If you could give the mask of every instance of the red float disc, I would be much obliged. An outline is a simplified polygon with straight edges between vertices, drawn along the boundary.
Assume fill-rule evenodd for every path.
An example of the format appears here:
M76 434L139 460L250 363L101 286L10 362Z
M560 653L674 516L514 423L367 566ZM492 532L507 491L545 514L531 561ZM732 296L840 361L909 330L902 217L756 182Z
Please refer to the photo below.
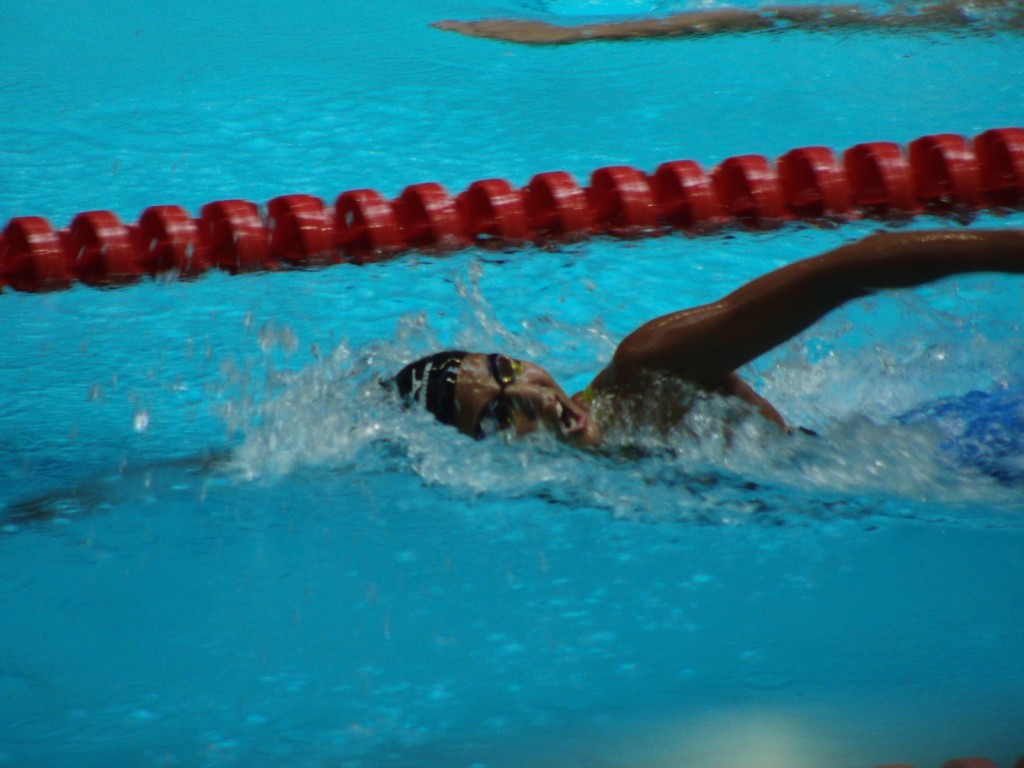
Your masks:
M297 265L324 264L338 263L339 259L333 223L321 199L310 195L287 195L272 199L267 206L270 235L270 249L271 255Z
M520 242L528 239L530 234L523 194L504 179L487 179L475 182L457 198L456 204L465 227L466 236L474 240L482 238L496 238L502 241Z
M908 148L909 160L913 175L917 199L928 208L942 210L959 207L976 207L980 202L978 161L967 139L962 136L950 134L923 137L911 142Z
M278 268L278 263L270 257L269 233L261 218L258 206L252 202L241 200L227 200L207 204L202 209L199 225L202 238L206 246L209 260L215 265L232 273L247 272Z
M844 152L844 165L851 191L851 199L854 205L870 215L888 216L893 215L910 215L920 210L913 191L913 182L909 165L899 145L891 142L873 142L856 145Z
M406 188L394 204L403 233L406 244L411 247L451 247L464 244L463 226L455 202L442 185L431 182L412 185Z
M523 190L526 203L528 219L533 230L543 236L561 237L581 234L589 230L592 224L592 216L586 194L570 174L562 170L537 174Z
M78 214L73 220L69 229L70 254L76 275L84 282L95 285L111 285L135 282L147 271L136 245L132 232L112 211L91 211Z
M5 282L18 290L29 291L44 291L68 288L74 276L60 237L45 218L37 217L19 217L11 220L5 229L0 254L0 272Z
M658 225L659 211L646 175L637 169L629 166L612 166L595 170L591 177L590 186L587 193L595 225L609 232L623 234L632 230L645 229L650 230Z
M383 260L406 245L392 204L376 191L367 189L347 191L338 197L335 204L335 222L339 244L356 263L364 263Z
M138 238L144 264L151 273L177 270L182 276L194 276L210 268L205 253L206 249L200 237L199 225L182 207L171 205L149 207L140 218L138 226Z
M768 158L758 155L745 155L728 158L712 171L712 177L718 196L727 215L746 224L757 227L774 226L788 216L781 200L782 196L777 175Z
M649 180L653 193L661 211L661 217L670 225L691 231L700 231L720 227L726 220L711 178L696 162L688 160L666 162L659 166Z
M832 150L825 147L806 147L792 150L779 158L777 162L777 169L783 197L783 203L791 214L800 219L834 218L849 215L851 207L850 193L845 173Z
M981 194L987 205L994 207L1017 207L1024 203L1024 128L991 129L975 137L973 145L979 164L980 179L979 184Z

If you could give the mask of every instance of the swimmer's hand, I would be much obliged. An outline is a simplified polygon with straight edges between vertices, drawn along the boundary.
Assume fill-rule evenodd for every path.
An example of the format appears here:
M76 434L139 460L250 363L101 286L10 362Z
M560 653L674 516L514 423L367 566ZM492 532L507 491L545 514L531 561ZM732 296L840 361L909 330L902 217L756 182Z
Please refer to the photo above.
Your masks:
M466 36L499 40L525 44L556 44L572 42L577 39L571 28L560 27L543 22L511 19L485 19L477 21L468 21L446 20L435 22L429 25L440 30L457 32Z

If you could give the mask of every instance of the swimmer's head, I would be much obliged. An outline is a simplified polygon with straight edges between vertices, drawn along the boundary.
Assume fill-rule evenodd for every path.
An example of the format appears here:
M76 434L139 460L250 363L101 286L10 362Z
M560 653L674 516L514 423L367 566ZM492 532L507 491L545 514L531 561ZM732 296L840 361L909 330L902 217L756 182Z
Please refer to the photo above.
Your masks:
M598 445L601 441L601 430L590 416L585 404L569 397L546 370L536 364L499 354L468 353L463 351L445 351L422 358L404 367L393 379L406 403L422 405L442 423L453 426L463 433L477 439L498 433L520 436L540 430L551 432L558 438L577 445Z
M449 350L424 357L405 366L394 378L399 393L406 401L421 404L441 422L448 425L457 426L458 404L456 398L456 384L462 362L467 353L459 350Z

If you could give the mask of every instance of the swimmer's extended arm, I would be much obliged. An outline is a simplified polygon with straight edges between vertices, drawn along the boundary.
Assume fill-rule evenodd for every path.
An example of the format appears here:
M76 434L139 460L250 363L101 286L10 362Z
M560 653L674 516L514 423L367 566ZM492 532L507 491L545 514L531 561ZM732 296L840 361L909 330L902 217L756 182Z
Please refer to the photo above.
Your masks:
M771 28L776 22L757 11L738 9L725 9L714 11L685 12L667 17L571 26L557 25L542 21L507 19L487 19L476 21L440 21L430 25L439 29L458 32L467 36L485 38L525 44L548 45L592 41L603 41L710 34L728 31L746 31Z
M525 44L548 45L595 41L617 41L641 38L681 37L772 29L834 30L859 27L872 28L922 28L959 27L974 23L980 9L997 9L997 17L990 20L993 26L1010 29L1024 27L1024 8L1019 0L976 0L969 4L961 0L945 0L908 11L876 14L858 4L786 5L770 5L755 9L729 8L683 12L662 17L567 26L534 20L486 19L475 21L441 21L431 24L437 28L470 36Z
M805 330L823 316L849 301L880 290L913 287L958 274L974 272L1024 273L1024 229L989 231L935 231L880 234L777 270L754 280L715 303L662 316L643 325L621 342L609 367L593 383L597 388L629 387L636 375L649 371L664 371L707 387L719 386L732 372Z

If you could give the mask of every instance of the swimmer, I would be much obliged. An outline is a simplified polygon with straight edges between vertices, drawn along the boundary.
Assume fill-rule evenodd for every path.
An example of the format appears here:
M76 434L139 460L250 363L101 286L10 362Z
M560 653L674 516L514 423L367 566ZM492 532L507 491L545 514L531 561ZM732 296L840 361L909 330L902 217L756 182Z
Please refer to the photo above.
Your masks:
M782 415L737 374L736 370L800 333L831 311L852 300L883 290L911 288L951 276L975 272L1024 273L1024 230L945 230L878 234L763 275L714 303L657 317L625 336L608 364L582 392L569 396L544 367L504 355L446 351L407 364L393 379L406 403L422 405L442 422L477 440L500 432L512 438L543 430L574 446L587 447L601 445L606 430L639 427L669 429L680 423L697 398L715 395L734 400L785 432L791 430Z
M769 30L798 29L814 31L831 31L852 29L911 30L959 29L979 24L988 29L1024 29L1024 4L1019 0L945 0L939 2L888 13L876 13L858 4L801 5L771 5L757 9L725 8L681 12L662 17L623 20L574 26L560 25L537 20L503 19L485 19L473 21L448 20L435 22L430 26L468 36L532 45L553 45L597 41L618 41L642 38L671 38Z

